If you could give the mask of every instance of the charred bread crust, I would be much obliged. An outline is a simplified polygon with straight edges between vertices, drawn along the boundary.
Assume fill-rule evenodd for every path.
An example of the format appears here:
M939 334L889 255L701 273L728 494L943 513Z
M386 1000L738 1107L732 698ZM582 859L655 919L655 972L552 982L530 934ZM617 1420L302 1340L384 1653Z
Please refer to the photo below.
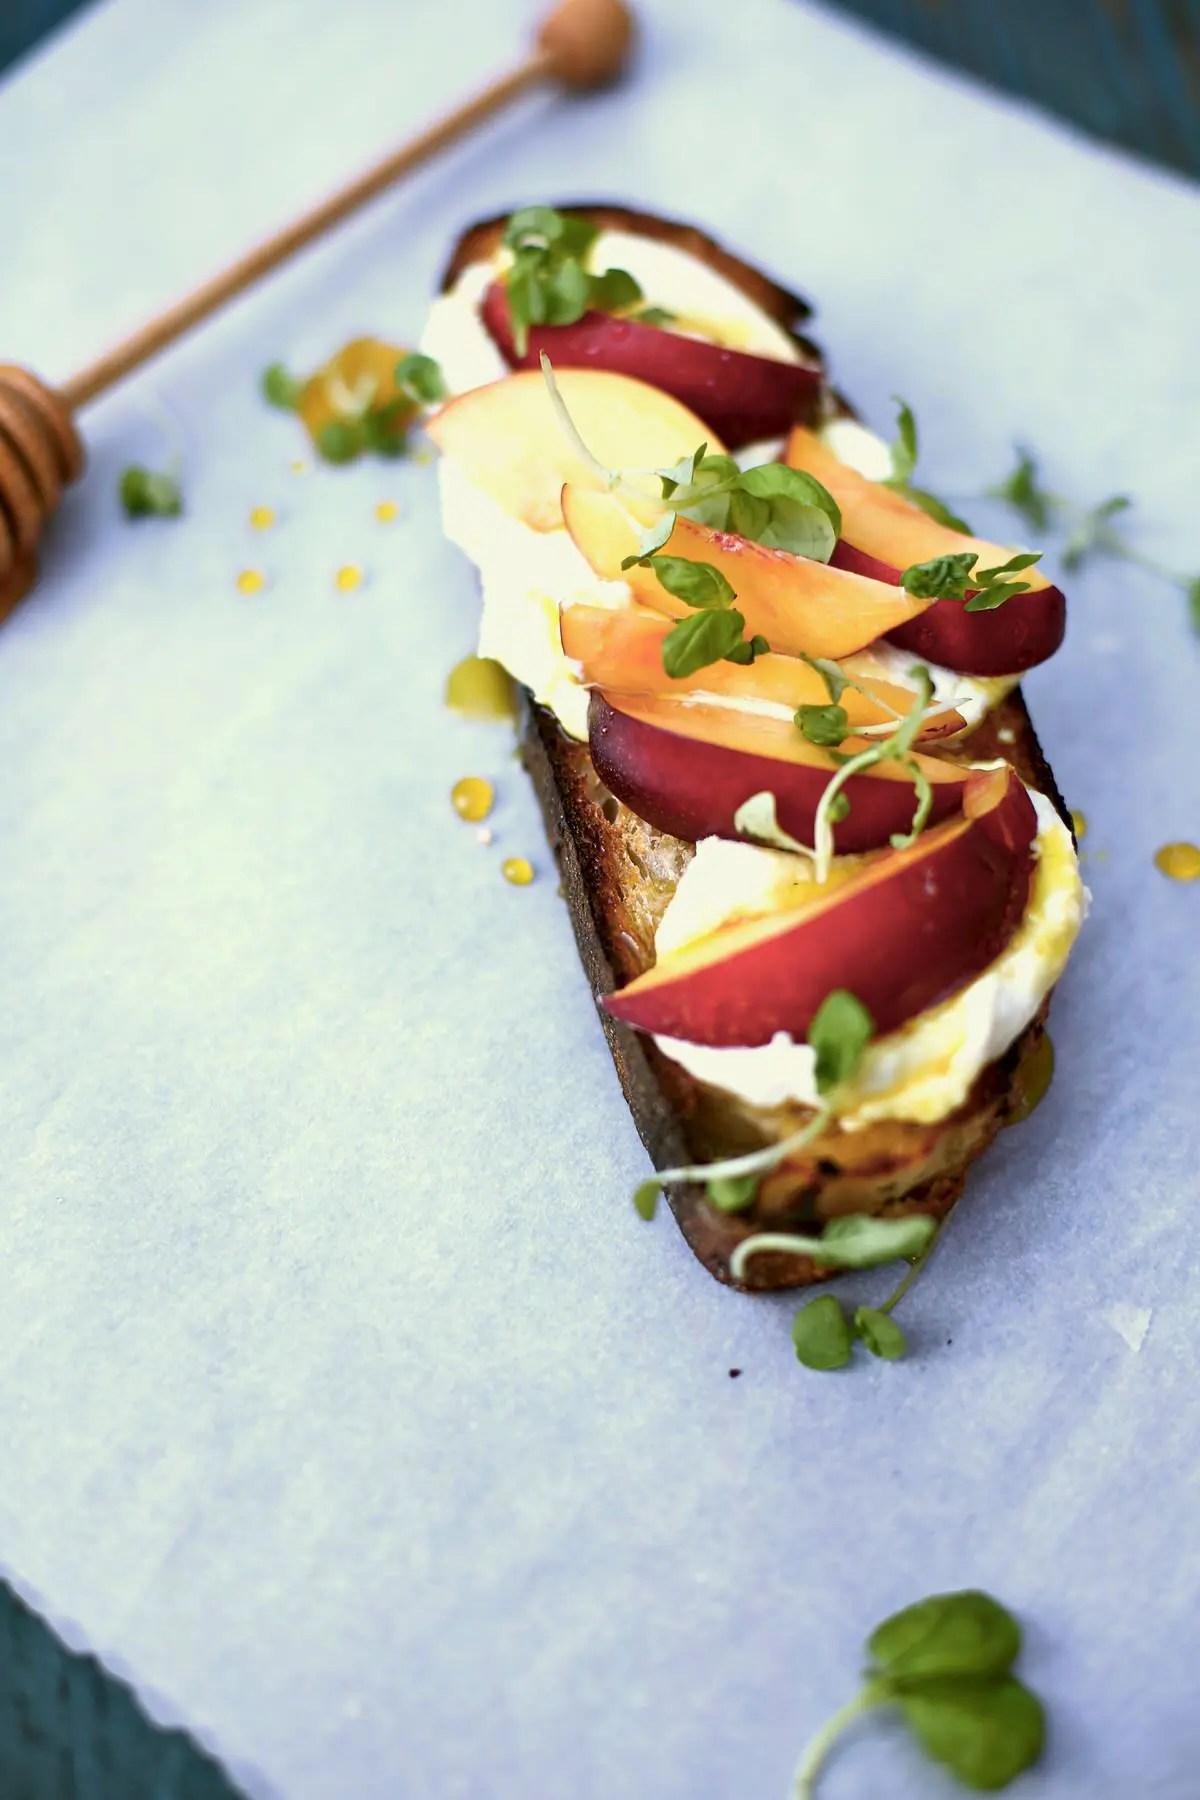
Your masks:
M829 1218L852 1213L946 1216L963 1191L967 1168L1021 1108L1049 1002L1003 1056L982 1071L962 1107L933 1126L887 1120L850 1133L835 1125L762 1181L754 1206L734 1216L711 1208L700 1185L673 1187L668 1198L683 1235L699 1260L719 1281L757 1290L808 1285L831 1274L810 1259L770 1252L755 1257L748 1283L732 1283L729 1260L741 1239L764 1230L816 1233ZM654 963L653 932L692 853L691 847L657 832L605 791L596 775L586 746L564 735L552 714L524 694L523 755L536 790L583 962L597 1002ZM794 1133L813 1115L799 1104L764 1110L691 1076L643 1037L598 1010L625 1096L648 1154L658 1169L734 1155ZM957 760L1006 760L1071 823L1018 688L954 747Z
M586 219L600 229L626 230L673 246L687 252L733 283L794 340L805 361L815 368L825 368L821 350L798 330L812 314L808 303L732 253L707 234L687 223L661 219L637 210L605 202L557 203L557 211ZM442 277L441 291L448 291L468 265L489 260L496 253L511 213L507 213L471 226L458 241Z

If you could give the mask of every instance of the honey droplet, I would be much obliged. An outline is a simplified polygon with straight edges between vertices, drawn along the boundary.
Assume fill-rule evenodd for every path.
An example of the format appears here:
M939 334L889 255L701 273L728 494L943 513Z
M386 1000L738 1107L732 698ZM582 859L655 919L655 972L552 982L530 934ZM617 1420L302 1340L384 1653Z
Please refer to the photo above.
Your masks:
M473 719L513 719L515 715L515 694L512 680L503 666L491 659L471 655L462 659L448 675L445 691L445 704L465 717Z
M1021 1066L1018 1075L1019 1088L1017 1101L1007 1123L1019 1123L1028 1118L1041 1102L1050 1088L1054 1073L1055 1055L1050 1036L1043 1032L1040 1041Z
M1157 851L1154 858L1157 869L1172 880L1191 881L1200 878L1200 846L1186 841L1166 844Z
M1077 841L1081 842L1087 836L1088 828L1088 822L1086 816L1078 810L1071 809L1071 821Z
M271 528L276 523L276 515L274 509L269 506L257 506L250 511L249 522L252 528L257 531L263 531Z
M392 500L383 500L376 504L374 511L376 519L382 523L392 523L399 517L400 511L398 503Z
M335 578L335 584L340 592L351 592L355 590L363 583L363 570L358 565L344 565L338 569Z
M481 777L469 776L457 781L451 791L451 803L455 811L463 820L474 823L480 822L490 814L494 803L494 789L490 782Z
M298 458L291 461L290 468L293 473L298 475L308 473L311 466L307 459L302 458Z
M236 584L238 591L245 595L254 595L260 593L266 585L266 577L262 570L255 568L248 568L241 571L237 577Z
M527 886L534 880L534 868L526 858L513 857L505 860L501 866L501 872L505 880L514 886Z

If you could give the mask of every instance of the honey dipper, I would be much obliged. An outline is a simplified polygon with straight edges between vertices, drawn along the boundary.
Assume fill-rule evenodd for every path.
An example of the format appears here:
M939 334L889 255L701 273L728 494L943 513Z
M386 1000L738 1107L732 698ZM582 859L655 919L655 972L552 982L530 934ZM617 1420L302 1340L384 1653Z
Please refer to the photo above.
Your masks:
M66 487L81 475L86 458L75 415L85 406L412 169L468 133L523 93L547 80L578 91L600 86L619 77L633 39L632 17L622 0L562 0L540 24L527 58L438 121L165 310L55 389L21 366L0 363L0 621L9 614L36 582L38 542Z

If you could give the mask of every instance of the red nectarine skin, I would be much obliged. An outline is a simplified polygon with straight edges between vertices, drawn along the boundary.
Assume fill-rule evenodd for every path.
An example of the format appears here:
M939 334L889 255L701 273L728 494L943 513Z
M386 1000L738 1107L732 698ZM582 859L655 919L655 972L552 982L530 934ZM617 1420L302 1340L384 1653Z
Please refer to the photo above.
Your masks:
M511 369L537 368L543 349L556 368L583 367L602 369L639 378L672 394L716 430L731 448L784 433L795 420L814 418L819 402L822 376L818 368L802 363L789 363L736 350L602 312L590 312L571 325L531 327L525 354L519 357L511 332L506 289L498 281L487 289L481 311L483 323Z
M770 791L776 796L776 818L782 830L802 844L813 845L815 810L837 766L826 752L808 743L790 722L666 699L637 700L594 693L589 706L589 747L596 772L612 793L656 828L693 843L708 835L746 841L733 822L738 809L757 792ZM833 827L835 853L854 853L886 846L892 835L910 830L916 801L914 786L893 764L879 764L876 770L851 777L843 786L852 810ZM934 824L959 810L969 772L955 765L923 757L918 760L931 779ZM862 739L848 742L847 750L865 747Z
M884 856L807 909L725 929L671 956L603 1002L612 1016L647 1032L711 1046L765 1045L781 1030L803 1042L817 1009L832 990L845 987L863 1001L882 1036L954 994L983 972L1010 940L1027 904L1037 817L1028 794L1015 774L1007 770L972 787L972 812L922 835L912 848Z

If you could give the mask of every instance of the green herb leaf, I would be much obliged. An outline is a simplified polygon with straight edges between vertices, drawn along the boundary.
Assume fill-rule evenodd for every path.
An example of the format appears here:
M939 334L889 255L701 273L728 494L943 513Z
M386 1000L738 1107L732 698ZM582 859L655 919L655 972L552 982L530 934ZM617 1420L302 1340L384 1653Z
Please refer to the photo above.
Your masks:
M816 1053L816 1081L818 1093L822 1094L848 1080L857 1070L866 1047L874 1032L874 1022L869 1012L856 997L846 989L835 989L827 996L811 1021L807 1041Z
M168 517L178 516L183 512L182 492L178 479L172 474L154 472L140 465L133 465L125 469L121 475L118 489L120 501L127 516L131 518L151 516Z
M793 1322L792 1335L797 1358L804 1366L814 1370L825 1371L841 1368L849 1362L852 1351L851 1331L841 1304L833 1295L825 1295L811 1301L798 1311Z
M639 531L640 551L638 556L625 558L622 562L622 570L641 562L648 565L651 557L667 543L673 531L675 523L675 515L668 511L652 526Z
M446 398L448 391L440 364L433 358L419 352L413 352L402 358L397 365L394 374L395 384L413 400L421 404L434 404Z
M627 560L621 566L626 567L630 561L639 562L653 569L661 586L674 597L695 608L706 609L723 609L731 606L737 595L725 576L713 565L656 553Z
M838 823L849 815L851 811L851 802L848 796L843 790L834 796L827 809L827 815L831 823Z
M882 1622L867 1641L868 1652L879 1669L893 1680L946 1675L1003 1675L1009 1671L1019 1654L1022 1642L1020 1625L1009 1611L984 1591L964 1590L932 1596L905 1607Z
M274 362L264 370L261 379L261 390L268 403L283 410L295 411L306 383L291 376L281 362Z
M640 1217L647 1222L654 1220L658 1208L661 1185L657 1179L651 1178L640 1183L635 1190L633 1197L634 1206Z
M728 653L725 659L739 665L751 665L759 655L769 654L770 648L766 638L756 633L748 642L744 640L734 646Z
M1107 552L1119 555L1126 554L1126 546L1110 522L1116 515L1128 509L1132 503L1128 496L1116 495L1079 515L1068 536L1061 558L1063 567L1069 571L1077 570L1092 554Z
M334 421L325 425L317 435L316 447L320 455L329 463L344 464L352 460L365 448L365 437L362 419L355 421Z
M901 586L916 598L927 599L963 599L968 591L971 573L977 559L975 552L947 554L908 567L901 573Z
M848 1215L834 1219L827 1224L819 1241L820 1249L816 1259L829 1266L863 1268L918 1256L925 1250L936 1229L934 1221L927 1215L884 1217L869 1215Z
M744 491L770 502L786 501L797 507L820 510L832 526L835 540L842 533L842 516L837 503L825 487L811 474L779 462L770 462L752 467L742 472L741 485Z
M730 1213L743 1210L753 1202L759 1183L758 1176L751 1175L742 1177L712 1177L706 1184L709 1201L720 1211Z
M665 308L657 306L648 306L631 315L636 322L660 328L667 328L677 323L677 315Z
M1193 630L1200 633L1200 576L1191 579L1187 585L1186 594L1190 620Z
M745 621L741 613L734 609L700 611L680 621L663 639L661 652L664 671L673 679L682 679L716 662L727 659L744 660L735 654L742 643Z
M707 453L707 443L702 443L695 451L672 467L654 471L662 480L662 495L664 499L670 498L679 487L691 485L694 481L697 468Z
M824 706L813 704L804 704L794 714L796 724L804 737L815 745L826 747L840 745L849 733L849 719L845 708L835 704Z
M825 683L831 699L835 704L839 702L846 687L854 685L837 662L831 659L815 658L801 651L799 658L820 674Z
M1003 482L985 490L985 497L1002 500L1015 510L1035 534L1043 534L1050 526L1054 497L1041 487L1036 461L1031 451L1023 447L1017 446L1017 466Z
M356 423L361 433L363 447L384 458L396 458L405 454L406 442L403 428L397 429L398 421L407 416L408 408L403 401L383 408L367 410Z
M887 1312L861 1305L855 1312L853 1321L855 1334L873 1355L884 1360L900 1360L907 1354L907 1341L903 1332Z
M932 807L932 786L924 770L914 761L906 761L903 765L914 783L916 794L916 804L910 831L904 834L892 834L889 841L894 849L904 849L911 846L927 823Z
M978 1791L994 1791L1006 1787L1039 1758L1044 1747L1045 1719L1041 1703L1016 1677L942 1677L931 1677L897 1696L910 1728L931 1758L945 1766L963 1785Z
M930 492L913 486L910 479L916 466L919 452L919 442L916 422L911 408L897 396L893 396L898 408L897 426L898 436L891 448L892 474L883 484L901 493L937 521L953 529L969 535L970 527Z
M785 833L778 824L775 794L769 791L762 791L751 796L735 811L734 824L739 834L770 844L774 847L811 856L811 849Z
M522 208L511 216L502 239L514 258L505 281L511 326L519 355L526 354L530 325L562 325L575 322L590 310L623 311L643 299L641 287L627 271L613 268L594 276L583 265L598 236L598 229L581 219L568 217L547 206Z

